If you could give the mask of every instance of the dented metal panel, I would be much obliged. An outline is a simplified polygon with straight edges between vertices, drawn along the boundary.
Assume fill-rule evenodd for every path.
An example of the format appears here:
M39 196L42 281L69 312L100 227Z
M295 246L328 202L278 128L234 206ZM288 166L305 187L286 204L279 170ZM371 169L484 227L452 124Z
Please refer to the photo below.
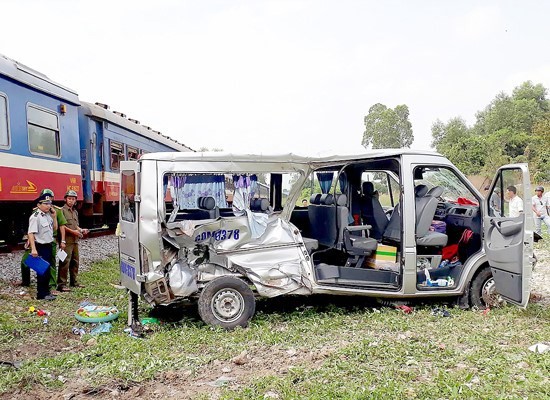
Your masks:
M312 292L312 285L305 272L310 261L299 232L288 220L292 207L277 213L257 213L247 209L237 209L236 216L208 220L165 222L163 176L167 173L288 173L299 172L300 178L296 186L300 188L310 169L307 163L280 162L276 160L260 164L251 160L233 161L218 160L198 162L170 162L145 159L141 160L142 170L141 174L142 184L141 203L139 220L140 232L139 237L144 255L143 277L149 301L158 304L167 303L177 298L197 295L203 285L218 276L233 275L245 277L253 284L260 295L270 297L290 293L307 294ZM161 281L158 276L163 276L170 290L169 297L160 292ZM296 190L287 199L291 206L299 194ZM153 275L156 281L151 281Z

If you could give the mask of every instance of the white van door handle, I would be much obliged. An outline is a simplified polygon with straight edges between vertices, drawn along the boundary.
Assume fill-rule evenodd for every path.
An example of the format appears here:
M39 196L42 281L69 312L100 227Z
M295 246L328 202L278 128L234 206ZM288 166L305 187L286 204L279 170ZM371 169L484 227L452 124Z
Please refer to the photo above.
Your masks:
M125 239L126 237L125 233L121 233L120 236L120 238Z

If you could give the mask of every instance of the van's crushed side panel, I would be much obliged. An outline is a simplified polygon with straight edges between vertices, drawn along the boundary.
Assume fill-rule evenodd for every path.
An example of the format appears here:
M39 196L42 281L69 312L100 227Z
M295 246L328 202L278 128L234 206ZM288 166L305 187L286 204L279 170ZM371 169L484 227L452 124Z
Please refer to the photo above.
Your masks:
M303 294L311 293L311 283L306 277L304 266L306 262L307 252L301 241L301 237L297 229L290 223L281 219L276 213L267 218L265 230L260 237L253 239L250 230L248 216L221 218L208 222L200 221L184 221L167 224L169 238L181 248L187 248L191 253L197 245L206 245L211 253L209 259L217 263L197 265L200 271L199 276L209 273L219 275L219 267L216 271L216 265L221 265L229 272L244 274L255 286L261 296L272 297L288 293Z

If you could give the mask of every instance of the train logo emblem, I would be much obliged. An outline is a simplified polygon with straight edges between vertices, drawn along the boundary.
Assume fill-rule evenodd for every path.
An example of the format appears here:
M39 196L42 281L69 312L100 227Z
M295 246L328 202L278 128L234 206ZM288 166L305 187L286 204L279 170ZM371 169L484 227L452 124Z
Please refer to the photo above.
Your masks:
M26 180L27 186L21 185L20 182L19 182L11 188L10 193L15 194L36 194L37 192L37 187L35 184L28 180Z

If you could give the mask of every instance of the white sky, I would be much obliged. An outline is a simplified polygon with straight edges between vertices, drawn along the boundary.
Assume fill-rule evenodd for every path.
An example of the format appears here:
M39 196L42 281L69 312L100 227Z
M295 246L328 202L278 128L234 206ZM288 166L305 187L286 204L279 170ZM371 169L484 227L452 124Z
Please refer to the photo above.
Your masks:
M329 152L335 154L359 149L364 128L363 119L372 105L379 102L393 108L400 103L408 105L415 138L413 148L428 149L431 141L431 125L438 118L444 121L459 114L472 124L475 112L483 108L501 91L511 92L512 88L529 79L550 89L550 1L387 1L318 1L143 0L121 1L3 0L0 10L0 52L45 74L53 80L77 91L81 100L93 102L100 101L196 149L203 146L239 152Z

